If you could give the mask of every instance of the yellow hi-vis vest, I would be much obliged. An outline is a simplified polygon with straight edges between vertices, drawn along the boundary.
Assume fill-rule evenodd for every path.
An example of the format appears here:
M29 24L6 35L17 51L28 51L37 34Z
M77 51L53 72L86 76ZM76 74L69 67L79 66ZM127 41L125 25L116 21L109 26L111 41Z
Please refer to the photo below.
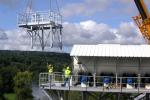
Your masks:
M48 74L52 74L53 70L51 67L48 72L50 73Z
M69 78L71 73L72 72L68 69L66 69L65 72L65 78Z

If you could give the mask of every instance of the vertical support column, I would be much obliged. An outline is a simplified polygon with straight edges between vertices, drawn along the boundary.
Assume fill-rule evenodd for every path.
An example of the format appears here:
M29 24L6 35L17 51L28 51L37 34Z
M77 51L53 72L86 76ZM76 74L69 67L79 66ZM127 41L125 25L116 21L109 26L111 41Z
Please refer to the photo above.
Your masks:
M93 74L94 78L94 85L92 86L96 87L96 73Z
M94 56L94 63L93 61L94 65L93 63L94 67L94 71L93 73L94 81L94 85L92 86L96 87L96 67L95 62L96 64L96 58Z
M116 79L116 88L118 84L118 68L117 70L119 58L117 58L116 61L116 77L115 75Z
M137 80L138 84L138 93L140 90L140 88L141 84L140 86L141 82L141 76L142 75L138 74L138 82Z
M146 100L150 100L150 93L146 93Z
M68 91L64 91L64 100L70 100L68 99L69 97L69 92Z
M122 84L123 86L122 81L122 77L120 77L120 90L122 93Z
M53 40L53 36L52 25L50 25L49 33L50 35L50 42L49 40L50 44L50 48L52 48L53 44L52 45Z
M64 97L64 91L60 91L60 96L59 100L65 100Z
M141 82L141 73L140 69L141 65L141 58L139 58L138 63L139 61L138 72L138 91L139 93Z
M40 90L41 82L41 72L39 75L39 88Z
M116 88L118 85L118 74L116 72Z
M82 94L82 100L87 100L87 95L86 91L83 91Z
M64 92L59 90L58 92L59 100L64 100Z
M53 74L49 74L51 75L47 74L50 76L50 88L51 90L53 79Z
M29 31L28 32L31 38L31 48L32 50L35 44L36 40L37 36L36 38L37 34L37 31L33 30L32 31L32 27L31 25L31 30Z
M41 47L42 45L42 51L44 51L45 44L44 43L44 31L43 26L41 31L42 31L41 35L42 34Z
M65 90L62 91L63 99L65 100Z
M38 31L34 30L34 34L33 41L33 48L36 43L37 37L37 32Z
M33 50L33 43L34 41L33 40L34 36L32 31L31 33L31 47Z
M56 33L56 27L52 27L52 47L50 48L53 48L54 44L55 37Z
M120 100L120 93L116 93L116 100Z
M60 32L59 36L60 34L59 39L59 46L62 51L62 44L63 46L62 41L62 27L60 27Z
M29 30L27 30L28 35L29 33L31 44L30 42L31 45L32 50L33 49L34 39L34 33L32 25Z
M145 95L146 100L150 100L150 93L146 93L146 97Z

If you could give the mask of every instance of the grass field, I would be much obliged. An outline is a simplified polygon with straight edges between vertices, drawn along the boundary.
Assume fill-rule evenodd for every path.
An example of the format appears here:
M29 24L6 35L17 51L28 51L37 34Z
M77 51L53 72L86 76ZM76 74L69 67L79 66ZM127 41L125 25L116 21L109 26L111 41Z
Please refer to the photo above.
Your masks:
M4 96L6 99L7 100L16 100L16 95L14 93L10 93L8 94L4 94Z

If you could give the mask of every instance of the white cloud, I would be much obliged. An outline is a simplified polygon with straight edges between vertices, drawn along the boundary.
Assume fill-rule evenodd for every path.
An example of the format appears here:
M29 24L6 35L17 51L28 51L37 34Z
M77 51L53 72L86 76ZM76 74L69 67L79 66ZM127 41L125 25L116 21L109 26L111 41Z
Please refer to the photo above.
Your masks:
M123 24L122 22L117 30L117 34L119 35L120 43L127 44L141 44L145 43L144 40L144 39L141 33L137 27L132 23L134 22L130 22L126 23L128 22L123 22Z
M2 33L6 33L5 34L4 36L8 37L5 39L1 39L1 30L0 33L0 50L14 50L29 51L40 51L42 50L40 44L39 46L39 41L36 42L36 47L35 45L33 49L32 49L30 44L31 42L30 37L25 30L21 29L17 29L13 30L8 30ZM45 51L50 51L55 52L53 51L57 52L61 52L60 49L56 48L53 48L47 47L46 46Z
M113 28L106 24L102 23L98 23L94 21L90 20L89 20L78 23L72 23L66 22L64 23L63 36L63 43L65 47L67 46L71 46L74 44L93 44L108 43L112 43L129 44L143 44L144 42L144 40L136 26L131 22L122 22L119 26L118 28ZM41 50L40 46L38 46L33 49L31 49L30 44L30 39L26 32L22 30L17 29L15 30L9 31L5 31L7 39L3 40L0 40L0 49L7 50L33 50L39 51ZM51 49L50 48L46 48L47 51Z
M7 36L5 32L3 31L5 30L0 29L0 40L4 40L7 39Z
M138 14L138 11L135 4L134 5L134 0L83 0L83 2L76 2L67 4L63 7L61 11L63 16L66 18L76 16L86 16L98 14L102 16L109 16L107 15L112 16L122 16L120 15L124 16L125 14L125 16L129 15L129 14L133 16Z
M28 40L30 39L25 35L27 34L23 31L18 29L15 30L7 31L5 31L5 35L7 36L7 39L3 40L0 40L0 49L5 50L27 50L29 47L28 43L29 44Z
M136 26L131 22L125 22L120 24L119 26L120 27L115 29L113 28L112 28L106 24L102 23L97 23L91 20L87 20L89 21L86 21L78 23L65 23L64 26L63 40L65 45L82 44L91 44L108 43L112 43L129 44L140 44L144 43L143 37L142 37L140 32L138 30Z
M78 15L90 15L100 11L104 11L111 3L111 1L107 0L84 0L83 2L77 3L67 4L62 10L62 14L64 17L68 17Z

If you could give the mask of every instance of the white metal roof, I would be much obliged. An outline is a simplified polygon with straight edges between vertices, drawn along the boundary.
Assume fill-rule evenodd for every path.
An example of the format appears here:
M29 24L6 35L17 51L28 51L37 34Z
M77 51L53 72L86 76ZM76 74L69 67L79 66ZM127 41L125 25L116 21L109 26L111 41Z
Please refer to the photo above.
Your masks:
M112 44L99 44L97 45L74 45L73 47L70 55L73 56L91 56L106 57L150 57L150 45L128 45Z

